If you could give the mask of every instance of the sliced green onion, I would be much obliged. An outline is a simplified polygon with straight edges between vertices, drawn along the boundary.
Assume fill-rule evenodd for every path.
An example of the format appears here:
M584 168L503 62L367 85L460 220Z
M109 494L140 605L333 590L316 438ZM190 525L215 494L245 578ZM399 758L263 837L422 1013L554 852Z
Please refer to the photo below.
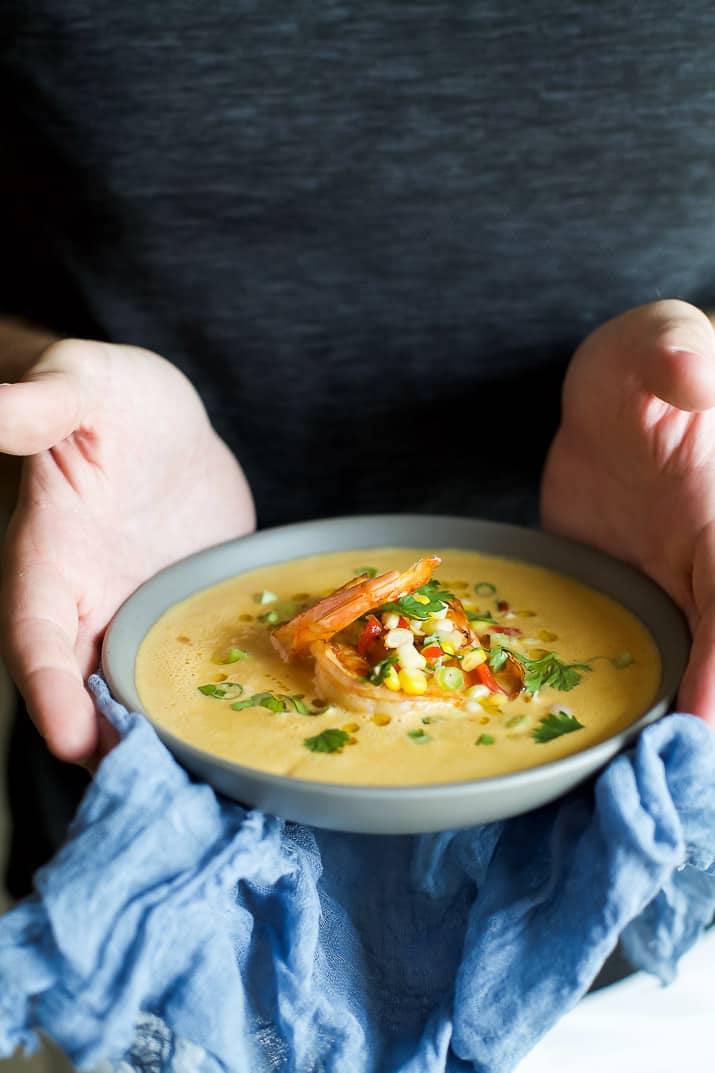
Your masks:
M479 738L475 740L475 745L494 745L496 740L495 737L489 734L481 734Z
M517 728L525 726L529 721L529 717L524 714L516 715L507 720L505 726L508 728Z
M486 581L482 581L474 585L474 590L477 595L484 596L492 596L497 592L496 587L492 584Z
M303 694L296 694L286 698L291 701L294 706L297 713L306 716L315 716L324 714L330 709L331 705L326 702L320 701L313 701L313 707L311 708L306 704Z
M428 743L432 739L423 729L419 728L407 732L407 736L416 744L423 744Z
M217 652L212 656L212 662L221 666L234 663L249 656L249 653L237 647L231 647Z
M229 681L216 684L207 684L198 687L198 691L204 695L220 699L234 699L240 696L243 692L243 687L240 683L228 682Z
M363 566L354 570L354 575L358 576L362 575L366 575L371 578L377 577L378 572L376 568L368 566Z
M233 647L229 649L223 662L226 664L231 664L248 657L250 653L237 647Z
M274 603L278 598L276 594L266 590L253 594L253 598L255 602L261 605L265 605L270 603Z
M613 666L618 669L623 669L634 663L634 658L629 651L624 651L619 654L611 661Z
M281 624L290 620L296 614L300 605L287 601L277 604L259 616L259 621L267 625L274 625Z
M465 683L464 675L460 668L447 666L441 667L436 671L434 676L439 686L443 689L451 691L462 689Z

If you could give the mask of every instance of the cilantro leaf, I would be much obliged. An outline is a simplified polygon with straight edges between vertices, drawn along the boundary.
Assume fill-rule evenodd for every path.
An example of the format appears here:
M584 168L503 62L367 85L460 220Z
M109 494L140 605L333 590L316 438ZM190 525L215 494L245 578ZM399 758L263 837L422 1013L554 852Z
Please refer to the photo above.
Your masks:
M584 727L575 716L562 712L550 714L540 720L540 725L532 731L532 739L538 743L546 743L561 736L578 730Z
M588 672L592 669L588 664L582 663L565 664L554 652L547 652L541 657L532 659L505 647L498 645L490 650L489 667L496 672L504 666L509 654L518 660L524 669L524 690L531 694L538 692L542 687L549 686L560 691L569 691L579 684L582 672Z
M500 646L494 646L490 651L488 659L489 666L492 671L497 672L503 668L508 658L508 650Z
M231 705L232 710L239 711L253 707L261 707L274 712L286 712L290 710L290 699L284 695L267 692L263 692L251 696L243 700L237 702Z
M581 677L581 672L587 672L592 669L586 664L565 664L555 653L551 652L538 659L532 660L519 656L525 666L525 690L530 693L535 693L545 686L550 686L560 691L569 691L579 684Z
M323 706L316 705L312 707L305 702L303 694L288 695L281 693L262 692L253 695L231 705L233 710L238 711L254 707L261 707L276 713L286 713L294 709L298 714L306 716L314 716L323 714L331 707L327 703Z
M480 614L470 611L467 614L467 619L471 622L477 622L496 623L492 613Z
M314 752L327 753L341 752L350 737L349 733L337 728L327 728L317 735L304 739L303 743L305 747Z
M454 593L442 588L440 582L435 579L432 579L414 592L395 601L384 604L376 613L391 612L397 613L406 617L424 621L434 612L442 610L450 599L454 599ZM427 598L425 603L416 599L417 595Z
M378 573L377 569L373 567L367 566L362 566L364 567L355 568L353 572L357 576L367 575L371 579L376 577Z

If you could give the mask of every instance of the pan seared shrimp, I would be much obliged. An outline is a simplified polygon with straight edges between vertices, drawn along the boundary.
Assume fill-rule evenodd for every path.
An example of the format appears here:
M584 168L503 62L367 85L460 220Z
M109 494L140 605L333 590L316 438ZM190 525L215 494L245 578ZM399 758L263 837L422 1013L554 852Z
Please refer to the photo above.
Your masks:
M434 555L421 558L405 571L392 571L374 578L363 575L354 579L274 631L272 635L272 642L284 660L290 660L309 653L315 642L328 640L361 616L387 602L398 600L425 585L441 562L440 557Z
M430 685L425 693L419 696L389 691L382 685L375 685L366 680L370 667L369 663L349 645L331 641L315 641L311 647L311 653L315 660L315 686L320 696L351 711L372 715L377 713L394 715L422 713L432 715L448 714L454 712L464 700L461 694L447 694L438 687Z

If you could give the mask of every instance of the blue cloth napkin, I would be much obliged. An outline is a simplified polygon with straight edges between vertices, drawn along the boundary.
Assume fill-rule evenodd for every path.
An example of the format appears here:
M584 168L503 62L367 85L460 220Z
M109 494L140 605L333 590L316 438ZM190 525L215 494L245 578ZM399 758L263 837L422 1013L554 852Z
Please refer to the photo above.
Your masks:
M166 751L146 721L113 702L101 678L91 681L100 709L121 730L122 742L104 761L78 812L65 847L36 877L36 894L0 920L0 1057L32 1045L38 1028L54 1037L78 1066L169 1073L506 1073L586 990L620 935L632 962L668 981L715 909L715 734L694 717L674 714L644 731L634 749L616 758L594 783L545 808L503 823L420 837L355 836L307 828L239 807L188 777Z

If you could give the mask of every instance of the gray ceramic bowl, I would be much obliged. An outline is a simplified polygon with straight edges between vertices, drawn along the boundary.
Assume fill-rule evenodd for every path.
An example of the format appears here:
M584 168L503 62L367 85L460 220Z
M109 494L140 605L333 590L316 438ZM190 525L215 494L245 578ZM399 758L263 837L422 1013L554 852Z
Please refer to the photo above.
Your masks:
M631 726L604 742L566 758L505 776L420 787L363 787L322 783L265 773L224 760L188 745L155 724L159 736L185 768L225 795L247 805L310 825L354 832L389 834L437 831L498 820L541 806L567 792L602 767L644 727L669 711L687 660L690 639L683 617L665 593L640 573L593 549L534 530L478 520L422 515L379 515L308 522L268 530L206 550L173 565L146 582L123 604L107 630L103 648L103 668L113 695L131 710L143 711L134 682L136 651L150 627L171 605L200 590L245 571L274 562L332 551L388 546L464 548L540 564L568 574L619 600L649 628L660 650L663 677L653 706L638 715Z

